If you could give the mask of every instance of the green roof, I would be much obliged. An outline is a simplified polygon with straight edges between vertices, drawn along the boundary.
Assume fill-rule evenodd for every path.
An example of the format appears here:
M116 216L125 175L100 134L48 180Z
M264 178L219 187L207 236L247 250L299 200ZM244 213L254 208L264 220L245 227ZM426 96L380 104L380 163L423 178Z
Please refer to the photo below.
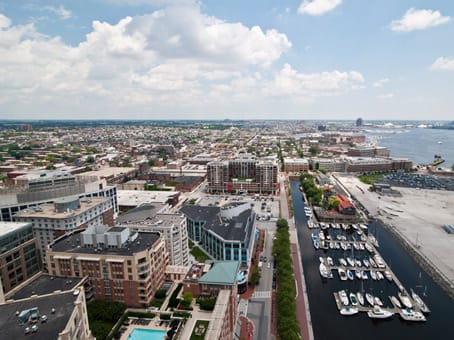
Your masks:
M199 279L199 283L203 284L222 285L236 285L236 280L240 265L239 261L214 261L210 270Z

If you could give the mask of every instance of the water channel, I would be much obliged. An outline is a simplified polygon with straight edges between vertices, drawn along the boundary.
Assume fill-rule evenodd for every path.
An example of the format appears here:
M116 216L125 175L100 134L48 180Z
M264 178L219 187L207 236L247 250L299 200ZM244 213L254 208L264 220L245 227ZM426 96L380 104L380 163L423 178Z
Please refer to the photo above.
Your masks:
M340 281L336 272L333 271L334 278L327 280L321 278L318 268L319 264L319 256L332 256L336 264L339 257L350 256L350 251L337 250L333 249L325 250L315 250L312 243L311 234L318 229L307 229L307 218L304 213L304 204L299 187L299 182L292 182L291 186L295 220L298 236L298 240L301 251L314 334L315 339L346 339L350 340L361 339L454 339L454 327L453 323L454 309L454 302L444 292L421 268L405 251L400 245L384 228L380 223L375 222L369 225L369 229L376 237L380 245L378 249L384 259L408 291L412 288L421 296L432 311L427 316L427 321L422 323L403 321L398 314L387 320L371 320L365 312L350 316L340 316L332 293L344 289L350 292L364 291L380 297L386 307L391 307L391 303L388 298L389 295L397 295L397 289L396 285L385 280L380 281L366 280ZM367 256L367 251L356 251L354 256L360 258Z

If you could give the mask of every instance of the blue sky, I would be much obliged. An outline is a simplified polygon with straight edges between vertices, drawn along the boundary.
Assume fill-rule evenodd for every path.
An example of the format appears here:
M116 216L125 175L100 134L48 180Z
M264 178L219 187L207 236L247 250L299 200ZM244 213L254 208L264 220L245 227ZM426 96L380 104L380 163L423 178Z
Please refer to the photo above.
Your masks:
M353 119L360 116L366 119L454 119L452 87L454 79L454 1L338 0L259 1L179 0L0 1L0 118L35 119L110 119L260 119L272 118L295 119Z

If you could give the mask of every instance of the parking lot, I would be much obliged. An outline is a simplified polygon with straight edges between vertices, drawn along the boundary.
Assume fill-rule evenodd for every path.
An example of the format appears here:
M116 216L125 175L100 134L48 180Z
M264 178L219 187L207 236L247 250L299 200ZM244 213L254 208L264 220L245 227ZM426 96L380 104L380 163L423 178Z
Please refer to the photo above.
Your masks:
M200 199L197 204L204 206L212 206L219 205L221 206L233 202L246 202L252 204L254 211L255 211L257 220L261 222L271 221L275 221L279 216L279 197L273 196L247 195L202 195Z
M429 175L406 173L393 173L391 174L386 174L380 182L390 184L391 186L402 187L417 188L421 189L444 190L454 191L454 178L442 177L437 177Z

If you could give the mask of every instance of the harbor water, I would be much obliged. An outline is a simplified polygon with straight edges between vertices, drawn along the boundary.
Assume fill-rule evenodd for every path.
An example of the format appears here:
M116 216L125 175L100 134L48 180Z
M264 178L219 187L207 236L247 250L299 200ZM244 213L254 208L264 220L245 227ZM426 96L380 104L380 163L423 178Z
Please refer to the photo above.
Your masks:
M421 128L393 128L389 129L368 129L365 135L371 139L376 139L379 146L383 146L390 149L392 157L398 157L409 158L416 164L428 164L434 160L434 155L439 155L446 161L440 166L447 167L451 167L454 163L454 130L431 129Z
M315 339L344 339L348 340L379 339L454 339L454 326L451 321L454 314L454 302L444 292L421 268L405 251L400 245L383 227L380 223L374 222L369 227L369 232L373 233L380 244L378 251L407 290L413 289L422 297L432 312L426 315L427 321L422 323L403 321L398 314L387 320L370 319L365 312L350 316L343 316L339 314L333 293L343 289L349 292L363 291L380 297L386 307L392 306L387 296L397 295L397 288L395 284L384 280L379 281L367 280L340 281L335 270L332 279L322 279L319 270L319 256L331 256L336 264L339 257L351 256L350 250L345 251L332 249L326 250L314 250L311 233L319 230L307 228L307 218L304 212L304 204L299 187L299 182L292 182L291 187L294 215L302 257L305 278L314 334ZM365 257L369 254L365 251L355 251L354 256L359 258Z

